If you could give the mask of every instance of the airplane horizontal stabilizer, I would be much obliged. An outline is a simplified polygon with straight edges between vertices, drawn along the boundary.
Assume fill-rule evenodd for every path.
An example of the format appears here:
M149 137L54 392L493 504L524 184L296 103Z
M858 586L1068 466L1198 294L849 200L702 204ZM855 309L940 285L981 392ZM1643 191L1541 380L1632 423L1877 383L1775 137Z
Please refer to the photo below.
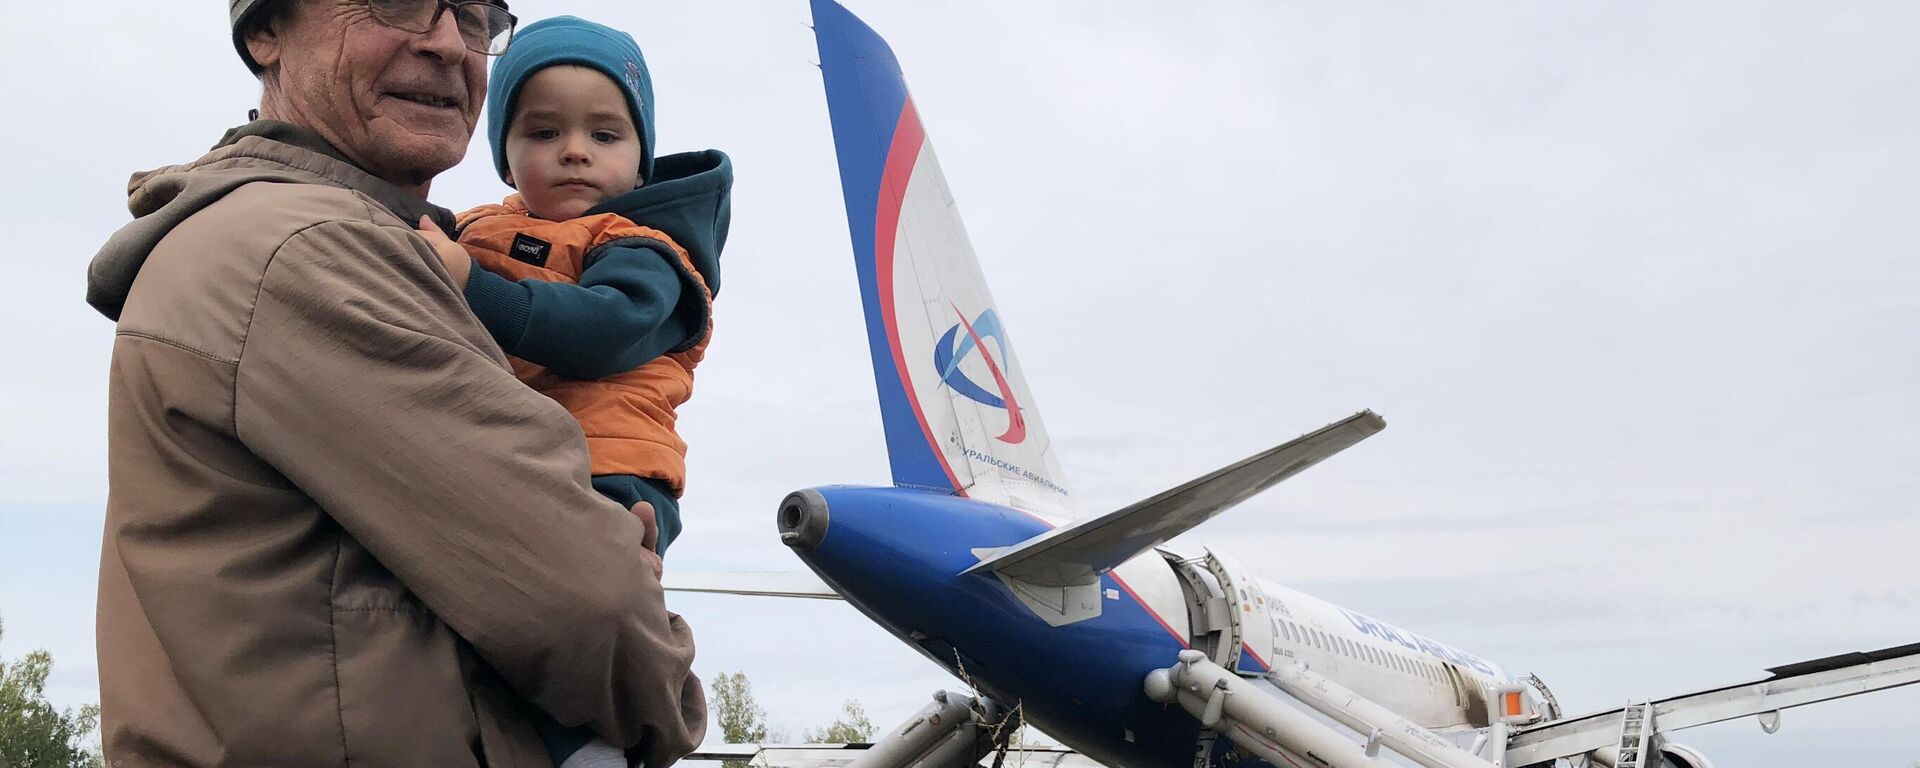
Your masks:
M1072 586L1092 583L1108 570L1211 518L1225 510L1384 429L1385 421L1371 411L1365 411L1159 494L1116 511L1063 526L986 557L965 573L991 569L1000 575L1040 586Z
M809 572L679 572L669 571L662 577L663 586L667 591L756 596L839 600L843 598L817 576Z

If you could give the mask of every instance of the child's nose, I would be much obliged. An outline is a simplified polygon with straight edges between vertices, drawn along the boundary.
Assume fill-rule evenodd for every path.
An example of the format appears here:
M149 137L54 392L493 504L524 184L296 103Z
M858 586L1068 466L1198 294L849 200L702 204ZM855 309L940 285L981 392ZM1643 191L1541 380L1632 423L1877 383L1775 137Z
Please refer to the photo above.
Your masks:
M564 146L562 159L566 162L577 163L585 163L590 161L590 154L588 150L589 141L582 137L576 136L569 139Z

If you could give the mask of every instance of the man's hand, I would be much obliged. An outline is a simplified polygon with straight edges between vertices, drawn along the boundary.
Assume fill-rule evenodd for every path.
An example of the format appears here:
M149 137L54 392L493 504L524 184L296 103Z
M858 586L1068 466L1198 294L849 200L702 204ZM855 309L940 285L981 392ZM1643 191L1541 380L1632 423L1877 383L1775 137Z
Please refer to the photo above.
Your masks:
M635 503L630 510L633 515L642 521L645 532L643 538L644 551L643 556L647 560L657 577L663 575L663 563L656 551L659 533L655 510L650 503L643 501Z
M469 279L473 263L472 257L463 247L449 239L429 217L423 215L417 226L417 232L431 244L458 288L464 290Z

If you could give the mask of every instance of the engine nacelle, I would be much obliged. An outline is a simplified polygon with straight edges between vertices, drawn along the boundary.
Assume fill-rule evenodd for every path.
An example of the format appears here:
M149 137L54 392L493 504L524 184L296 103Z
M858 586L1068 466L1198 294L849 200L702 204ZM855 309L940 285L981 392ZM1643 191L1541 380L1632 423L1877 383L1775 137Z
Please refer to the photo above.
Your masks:
M1668 768L1713 768L1712 762L1697 750L1682 744L1668 742L1660 746L1660 754L1664 764Z
M1650 764L1648 768L1713 768L1712 762L1696 749L1682 744L1662 741L1657 748L1660 760L1657 764ZM1588 754L1586 765L1595 768L1612 768L1616 767L1619 751L1618 747L1609 746Z

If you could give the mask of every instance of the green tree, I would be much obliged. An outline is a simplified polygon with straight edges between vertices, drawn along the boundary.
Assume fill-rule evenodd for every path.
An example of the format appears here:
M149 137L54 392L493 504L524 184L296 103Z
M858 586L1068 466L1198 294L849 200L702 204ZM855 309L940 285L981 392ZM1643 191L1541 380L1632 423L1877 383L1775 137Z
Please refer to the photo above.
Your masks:
M44 689L52 664L51 655L44 650L34 650L12 664L0 659L0 768L97 768L102 765L101 757L86 745L86 737L97 728L99 712L97 705L86 705L76 713L71 710L57 710L45 700Z
M726 742L736 744L762 744L768 735L765 711L758 705L753 696L750 683L744 672L722 672L712 681L710 699L711 710ZM748 768L748 761L732 760L723 762L724 768Z
M808 731L804 740L810 743L832 743L837 744L870 742L876 729L857 700L848 700L843 703L842 715L823 729L816 731Z

